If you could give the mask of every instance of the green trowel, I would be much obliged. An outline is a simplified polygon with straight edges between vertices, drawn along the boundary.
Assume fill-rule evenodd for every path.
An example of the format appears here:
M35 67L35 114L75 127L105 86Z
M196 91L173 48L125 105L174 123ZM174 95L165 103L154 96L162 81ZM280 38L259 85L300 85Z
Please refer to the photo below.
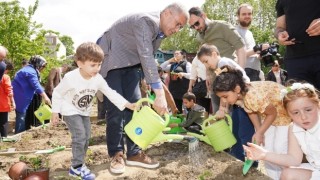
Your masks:
M244 163L242 172L244 176L245 175L246 175L251 167L255 161L253 160L247 159ZM254 140L254 145L256 143Z

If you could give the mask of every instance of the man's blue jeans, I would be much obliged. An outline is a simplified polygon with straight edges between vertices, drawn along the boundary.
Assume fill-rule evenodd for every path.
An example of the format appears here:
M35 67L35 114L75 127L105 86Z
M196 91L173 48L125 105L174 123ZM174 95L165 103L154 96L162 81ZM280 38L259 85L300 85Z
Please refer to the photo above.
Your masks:
M15 130L15 134L25 131L25 120L26 114L25 112L23 113L16 111L15 110L16 114L16 119Z
M133 112L128 109L121 111L111 102L105 97L106 103L106 119L107 129L106 127L108 153L110 157L113 157L117 152L124 151L124 128L127 123L132 119ZM105 78L109 86L120 94L131 103L138 101L141 97L140 87L139 84L142 77L141 66L135 66L134 67L130 67L112 70L108 72L107 77ZM137 154L141 149L128 137L126 138L127 150L127 157Z
M231 149L230 154L242 161L246 160L245 159L244 150L242 146L243 145L247 145L247 142L251 142L252 140L252 136L254 135L255 131L254 127L248 115L244 110L244 109L234 104L232 113L233 127L233 133L237 141L237 142Z

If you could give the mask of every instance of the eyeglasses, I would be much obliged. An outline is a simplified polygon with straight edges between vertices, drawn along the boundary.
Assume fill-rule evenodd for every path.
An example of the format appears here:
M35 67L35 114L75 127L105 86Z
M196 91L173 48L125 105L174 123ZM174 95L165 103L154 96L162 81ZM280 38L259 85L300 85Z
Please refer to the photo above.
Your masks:
M274 64L273 67L278 67L279 65L278 64Z
M190 25L191 30L192 29L195 29L196 26L197 28L200 24L199 20L197 21L192 25Z

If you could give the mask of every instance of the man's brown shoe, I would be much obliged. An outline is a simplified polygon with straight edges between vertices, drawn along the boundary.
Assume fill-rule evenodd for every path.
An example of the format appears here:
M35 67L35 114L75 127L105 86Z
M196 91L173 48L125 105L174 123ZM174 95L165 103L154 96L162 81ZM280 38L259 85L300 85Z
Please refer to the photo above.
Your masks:
M126 163L127 165L136 166L147 168L155 168L159 167L159 162L153 160L143 152L139 151L139 153L133 156L127 158Z
M125 172L125 163L123 157L123 152L120 151L119 153L118 151L112 159L110 165L110 171L113 173L117 174L121 174Z

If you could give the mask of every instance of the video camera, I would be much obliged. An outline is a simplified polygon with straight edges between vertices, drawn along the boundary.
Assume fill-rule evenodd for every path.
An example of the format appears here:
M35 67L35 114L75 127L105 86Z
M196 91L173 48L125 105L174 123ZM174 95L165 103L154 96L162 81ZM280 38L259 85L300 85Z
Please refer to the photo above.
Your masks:
M255 52L260 51L260 54L261 60L264 64L266 66L272 66L274 64L274 60L280 59L281 58L279 52L278 54L279 45L276 43L271 43L268 49L262 50L262 44L259 44L253 47L254 51Z

